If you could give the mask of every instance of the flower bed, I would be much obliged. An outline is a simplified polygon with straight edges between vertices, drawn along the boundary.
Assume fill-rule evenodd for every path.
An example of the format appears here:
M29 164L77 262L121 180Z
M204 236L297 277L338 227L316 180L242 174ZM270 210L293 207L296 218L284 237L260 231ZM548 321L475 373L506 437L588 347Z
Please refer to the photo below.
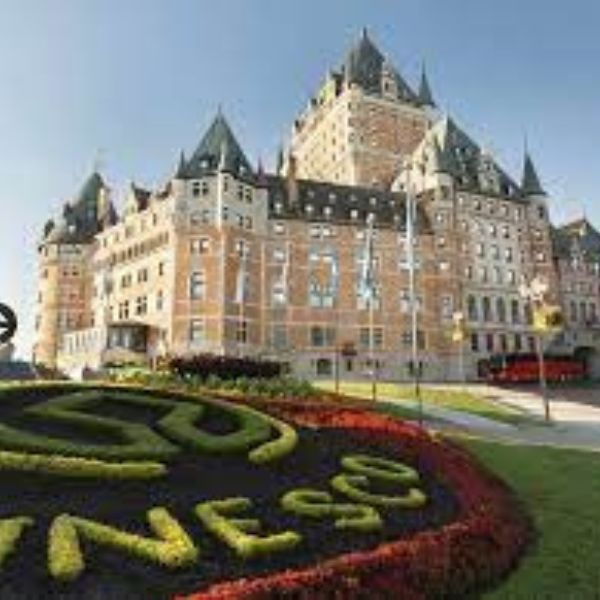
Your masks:
M281 597L315 599L402 598L411 600L435 598L461 598L493 585L514 568L531 538L531 528L529 520L512 494L500 481L485 471L460 447L434 438L417 427L385 417L358 410L328 407L319 409L314 403L296 406L288 403L285 407L273 408L279 417L305 425L322 428L345 428L364 439L385 438L398 444L404 454L433 470L452 489L459 504L459 513L456 519L436 530L420 532L409 538L383 544L372 550L351 553L323 562L307 569L291 570L261 578L240 580L216 585L186 598L190 600L256 600Z
M229 402L221 398L139 388L39 385L3 390L0 398L0 597L58 597L73 600L85 597L215 600L290 598L462 598L494 584L515 565L529 538L528 522L508 489L476 465L463 450L433 437L417 427L351 407L319 401Z

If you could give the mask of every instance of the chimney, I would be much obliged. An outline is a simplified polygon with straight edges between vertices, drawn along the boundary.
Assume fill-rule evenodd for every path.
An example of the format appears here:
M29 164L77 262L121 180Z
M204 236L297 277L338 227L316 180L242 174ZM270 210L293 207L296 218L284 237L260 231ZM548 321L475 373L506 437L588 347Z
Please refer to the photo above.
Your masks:
M288 155L287 173L286 180L289 205L292 206L296 206L298 202L299 198L297 176L297 162L295 156L290 152Z

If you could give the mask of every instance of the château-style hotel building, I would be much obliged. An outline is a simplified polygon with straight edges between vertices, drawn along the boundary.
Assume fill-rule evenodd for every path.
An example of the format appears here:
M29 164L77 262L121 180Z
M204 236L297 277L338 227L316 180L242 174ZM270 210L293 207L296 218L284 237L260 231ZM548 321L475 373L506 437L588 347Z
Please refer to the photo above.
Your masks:
M549 283L548 301L562 304L568 327L550 343L550 351L585 353L593 367L600 342L600 235L586 219L556 229L549 221L547 197L529 155L525 155L522 175L518 184L451 117L438 111L424 71L416 90L407 83L363 31L339 69L332 71L294 123L286 152L281 152L277 173L269 174L251 165L221 112L189 158L182 154L174 174L160 189L146 190L132 184L118 215L108 186L99 173L93 173L77 196L65 205L59 218L47 222L39 247L39 300L34 361L71 372L125 362L149 363L158 356L210 352L273 358L288 362L296 374L331 376L336 367L342 377L363 377L370 369L372 352L381 378L407 379L412 339L406 244L406 192L409 186L417 198L416 228L418 341L426 378L458 379L460 345L452 341L453 314L464 312L468 333L462 349L468 377L476 376L477 360L493 354L534 350L530 308L519 293L519 286L539 275ZM372 277L372 301L363 293L365 266ZM367 248L368 222L373 222L372 252Z

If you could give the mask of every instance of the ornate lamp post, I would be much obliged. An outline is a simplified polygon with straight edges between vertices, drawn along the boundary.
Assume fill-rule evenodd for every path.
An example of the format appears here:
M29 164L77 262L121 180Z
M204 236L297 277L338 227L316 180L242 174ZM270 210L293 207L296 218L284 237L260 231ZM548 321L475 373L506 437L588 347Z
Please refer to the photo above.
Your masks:
M559 308L550 306L546 301L549 285L546 279L538 275L528 285L526 281L520 286L519 291L522 298L531 303L533 311L533 327L535 331L536 346L539 368L539 375L540 391L544 407L545 419L548 423L551 419L549 401L547 395L547 385L544 352L544 334L561 329L562 319Z

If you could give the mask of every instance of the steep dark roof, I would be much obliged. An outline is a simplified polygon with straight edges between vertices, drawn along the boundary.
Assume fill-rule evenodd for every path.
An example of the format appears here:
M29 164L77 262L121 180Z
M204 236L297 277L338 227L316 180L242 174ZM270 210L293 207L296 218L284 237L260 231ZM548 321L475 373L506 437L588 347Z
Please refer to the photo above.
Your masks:
M274 175L266 175L266 184L268 192L269 219L299 219L308 221L358 225L366 223L367 214L374 213L376 227L393 228L401 231L405 229L406 219L406 198L403 192L394 192L361 187L340 185L327 182L300 179L296 180L297 196L296 200L291 198L287 179ZM422 233L431 231L431 225L425 211L419 205L417 215L417 228Z
M94 171L84 183L78 194L72 202L65 204L62 216L54 222L50 228L48 223L44 231L44 240L53 243L86 243L92 240L94 236L102 227L100 211L100 193L106 186L100 174Z
M360 38L350 49L344 61L343 70L344 77L347 82L356 84L369 93L377 95L382 95L382 76L384 69L388 70L396 82L399 98L412 102L418 103L418 97L410 87L393 67L375 45L370 38L365 28Z
M582 218L554 229L552 238L555 254L562 258L570 258L575 251L587 260L596 262L600 261L600 234L586 218Z
M418 94L418 98L421 104L425 106L435 107L436 106L426 72L424 66L421 73L421 76Z
M485 161L484 153L478 144L471 139L462 129L458 127L452 118L446 117L434 127L438 128L442 162L446 171L454 176L458 188L472 191L489 193L489 190L481 190L480 177ZM499 193L504 196L508 196L516 199L522 196L519 187L509 175L496 163L491 160L491 165L497 175L500 189Z
M220 110L189 160L179 165L178 172L183 178L190 179L198 178L209 173L213 173L218 169L241 176L252 178L253 172L250 164L240 146L224 116Z
M521 188L524 196L542 196L547 195L542 187L533 162L528 152L525 152L524 161Z

